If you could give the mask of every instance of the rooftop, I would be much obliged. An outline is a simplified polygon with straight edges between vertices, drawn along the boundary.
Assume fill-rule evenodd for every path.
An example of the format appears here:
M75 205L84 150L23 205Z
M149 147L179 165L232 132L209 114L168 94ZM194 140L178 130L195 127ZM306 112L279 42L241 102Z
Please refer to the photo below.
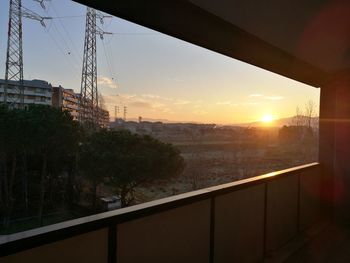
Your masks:
M52 85L48 82L44 80L32 79L34 80L23 80L23 85L27 87L43 88L46 89L52 89ZM0 79L0 84L5 84L7 83L11 85L17 85L18 83L18 81L9 80L7 81L4 79Z

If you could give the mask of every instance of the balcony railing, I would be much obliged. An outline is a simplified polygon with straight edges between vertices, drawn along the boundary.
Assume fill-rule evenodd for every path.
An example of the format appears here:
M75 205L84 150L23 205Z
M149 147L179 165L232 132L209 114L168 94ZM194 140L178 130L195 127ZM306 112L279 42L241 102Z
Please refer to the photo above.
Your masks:
M117 210L82 218L6 236L0 236L0 262L116 262L121 263L128 262L257 262L285 244L319 219L321 209L320 194L321 178L319 163L313 163L238 181L191 192Z

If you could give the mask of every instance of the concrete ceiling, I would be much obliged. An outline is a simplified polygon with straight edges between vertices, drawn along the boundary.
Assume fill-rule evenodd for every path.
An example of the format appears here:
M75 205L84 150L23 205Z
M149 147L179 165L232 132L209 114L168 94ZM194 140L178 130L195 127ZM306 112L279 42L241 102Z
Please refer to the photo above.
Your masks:
M219 1L203 0L189 0L193 3L199 6L205 10L231 23L277 47L282 49L311 64L329 72L349 66L350 28L350 1L304 0L265 0L261 1L257 0L223 0Z
M350 1L304 0L178 0L171 1L153 0L76 0L76 1L125 19L223 54L317 87L323 86L329 75L336 71L350 66Z

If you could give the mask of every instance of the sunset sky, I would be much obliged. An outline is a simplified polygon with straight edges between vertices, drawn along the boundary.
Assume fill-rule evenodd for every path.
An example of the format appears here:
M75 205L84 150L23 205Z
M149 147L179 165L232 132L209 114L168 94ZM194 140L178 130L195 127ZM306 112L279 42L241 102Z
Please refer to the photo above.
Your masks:
M136 118L140 115L144 118L161 119L172 121L193 121L205 123L238 123L256 121L270 115L274 118L288 117L293 115L297 106L302 107L310 99L319 104L319 90L303 84L205 49L145 28L118 18L105 18L104 30L115 34L105 36L103 41L98 38L98 87L112 118L114 114L114 106L119 106L121 114L123 105L128 107L127 118ZM52 0L46 3L46 11L40 8L39 4L31 0L22 0L23 5L44 16L54 17L53 21L47 21L47 27L43 29L37 21L23 19L24 63L24 79L40 79L80 92L80 86L86 7L67 0ZM8 0L0 0L0 72L4 75L7 38L8 8Z

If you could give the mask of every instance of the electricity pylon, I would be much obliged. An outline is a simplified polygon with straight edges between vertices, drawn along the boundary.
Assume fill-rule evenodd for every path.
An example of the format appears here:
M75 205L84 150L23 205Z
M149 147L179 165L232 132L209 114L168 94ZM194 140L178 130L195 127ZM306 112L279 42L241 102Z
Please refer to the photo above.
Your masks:
M30 19L39 21L41 25L45 26L44 19L52 19L49 17L43 17L28 9L23 7L22 6L21 0L10 0L9 11L8 41L7 46L6 66L5 75L5 81L7 82L4 87L4 103L8 103L12 106L17 107L23 107L24 103L23 73L23 58L22 35L22 17L28 18ZM11 92L11 96L8 96L8 81L16 81L16 85L12 85Z
M119 120L118 119L119 111L119 106L115 106L115 115L114 113L115 117L115 121Z
M99 106L97 82L97 66L96 37L98 34L102 40L104 34L110 34L100 29L96 24L96 20L99 19L103 24L103 18L107 16L104 16L98 12L97 13L95 9L87 7L84 48L83 63L82 73L81 88L80 97L79 120L82 123L99 125Z
M127 106L124 106L123 109L123 117L124 121L126 121L127 111Z

